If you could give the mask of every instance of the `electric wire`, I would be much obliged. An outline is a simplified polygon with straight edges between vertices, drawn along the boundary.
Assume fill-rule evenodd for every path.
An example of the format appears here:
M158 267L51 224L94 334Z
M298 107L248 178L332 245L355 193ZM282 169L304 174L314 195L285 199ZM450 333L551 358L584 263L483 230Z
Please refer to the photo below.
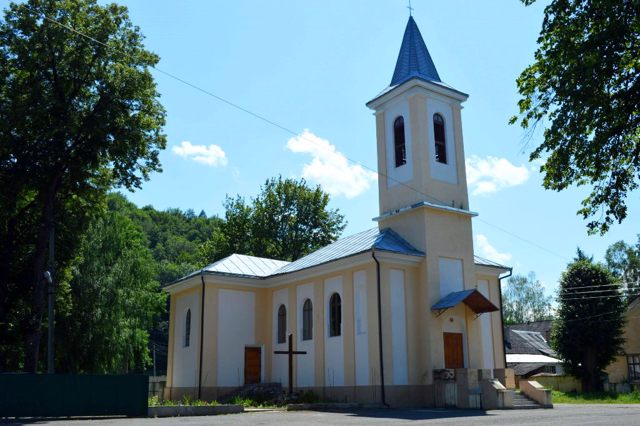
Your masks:
M315 144L316 142L304 137L301 133L292 130L262 115L252 111L242 106L201 87L189 82L174 74L163 70L154 65L148 65L154 70L191 88L215 99L266 123L294 136L299 137L309 142L322 149L329 151L327 147ZM449 204L444 201L425 193L374 168L368 166L361 162L345 156L346 160L391 181L444 206ZM495 229L521 241L531 246L564 260L568 260L568 258L545 247L498 226L477 217L477 220ZM81 32L50 17L45 15L44 19L62 27L78 35L126 56L131 56L128 53L109 45Z

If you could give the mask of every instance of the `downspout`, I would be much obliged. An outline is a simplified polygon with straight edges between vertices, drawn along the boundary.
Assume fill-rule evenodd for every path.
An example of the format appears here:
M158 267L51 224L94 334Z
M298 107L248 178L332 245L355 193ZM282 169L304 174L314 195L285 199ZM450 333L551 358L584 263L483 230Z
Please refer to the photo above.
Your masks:
M386 401L385 391L384 372L383 347L382 320L381 295L380 263L379 262L375 255L375 247L372 251L372 257L376 264L377 292L378 321L379 343L380 371L381 390L381 394L382 404L387 407L389 406Z
M500 312L501 326L500 330L502 339L503 350L503 354L504 368L507 369L506 354L506 346L505 348L506 342L504 336L504 324L503 309L502 290L501 281L506 278L512 276L512 268L509 268L509 271L507 275L500 277L498 277L499 285L499 292Z
M200 330L199 370L198 387L198 400L201 400L201 396L202 386L201 387L202 379L203 350L204 321L205 289L204 272L204 268L201 271L201 278L202 286L201 293Z

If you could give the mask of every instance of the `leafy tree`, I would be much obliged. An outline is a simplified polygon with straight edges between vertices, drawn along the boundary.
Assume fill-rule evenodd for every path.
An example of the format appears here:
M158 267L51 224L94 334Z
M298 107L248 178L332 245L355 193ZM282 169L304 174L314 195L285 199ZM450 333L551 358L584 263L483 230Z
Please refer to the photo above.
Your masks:
M599 391L602 385L601 373L610 363L621 348L623 341L622 335L624 323L624 303L617 280L603 265L594 263L587 259L573 261L561 275L557 316L552 328L551 344L563 361L566 371L582 380L583 391Z
M596 217L588 223L589 232L605 233L614 221L621 222L628 215L625 200L629 192L638 188L640 173L640 61L640 18L638 0L552 0L546 8L534 63L525 69L516 81L521 97L519 103L520 117L512 117L511 123L519 122L525 129L544 122L545 128L543 142L531 152L530 160L543 159L544 188L560 191L573 184L593 186L591 192L582 202L582 208L578 211L585 219ZM526 5L532 4L537 0L520 0Z
M90 373L105 373L142 371L149 361L148 348L149 332L156 318L164 311L166 295L159 290L154 262L145 236L140 227L124 214L122 206L116 205L123 200L111 197L109 201L110 211L93 222L82 241L76 262L71 269L71 275L69 284L71 308L58 319L58 371Z
M619 241L611 245L607 250L605 256L606 263L608 268L618 279L622 281L622 285L629 298L634 298L639 294L640 290L640 235L638 235L638 241L635 245L629 245L623 241Z
M23 3L9 5L0 24L0 186L3 190L0 199L0 254L8 266L0 269L0 323L8 323L9 318L21 324L25 344L23 365L25 370L32 372L37 369L45 295L43 273L46 268L49 236L52 229L56 229L56 271L63 271L72 258L82 235L94 212L99 211L105 192L113 186L135 189L154 171L159 170L158 152L165 147L165 137L161 132L165 117L149 67L154 66L160 58L144 49L141 32L129 19L126 8L114 4L101 6L94 0L30 0ZM0 337L0 348L7 343L4 332Z
M543 286L541 282L537 280L534 273L530 272L528 276L520 275L514 275L507 280L506 287L503 291L503 315L505 324L519 324L523 323L543 320L547 320L551 318L551 296L545 296Z
M285 260L295 260L336 240L346 225L343 215L337 210L328 210L329 196L319 186L309 187L304 179L299 180L278 178L268 179L261 188L261 193L248 204L242 197L227 198L225 202L225 222L222 228L223 235L216 236L220 244L209 248L203 247L203 253L214 253L218 257L232 252ZM207 261L217 260L211 257Z

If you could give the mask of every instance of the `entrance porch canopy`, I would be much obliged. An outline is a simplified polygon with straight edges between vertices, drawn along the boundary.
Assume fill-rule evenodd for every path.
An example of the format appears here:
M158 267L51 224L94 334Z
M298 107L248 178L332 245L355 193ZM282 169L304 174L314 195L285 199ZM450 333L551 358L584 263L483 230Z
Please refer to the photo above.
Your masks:
M483 313L498 311L499 309L476 289L471 289L450 293L432 306L431 310L435 312L438 317L447 310L456 306L461 303L463 303L473 311L478 316Z

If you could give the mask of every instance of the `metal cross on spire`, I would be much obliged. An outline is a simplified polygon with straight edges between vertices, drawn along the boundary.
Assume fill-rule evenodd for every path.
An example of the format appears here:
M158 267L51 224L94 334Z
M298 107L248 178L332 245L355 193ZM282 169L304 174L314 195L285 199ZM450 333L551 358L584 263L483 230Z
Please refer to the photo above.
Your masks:
M408 0L408 4L407 8L408 8L410 12L410 16L412 16L412 13L413 9L411 5L411 0Z

